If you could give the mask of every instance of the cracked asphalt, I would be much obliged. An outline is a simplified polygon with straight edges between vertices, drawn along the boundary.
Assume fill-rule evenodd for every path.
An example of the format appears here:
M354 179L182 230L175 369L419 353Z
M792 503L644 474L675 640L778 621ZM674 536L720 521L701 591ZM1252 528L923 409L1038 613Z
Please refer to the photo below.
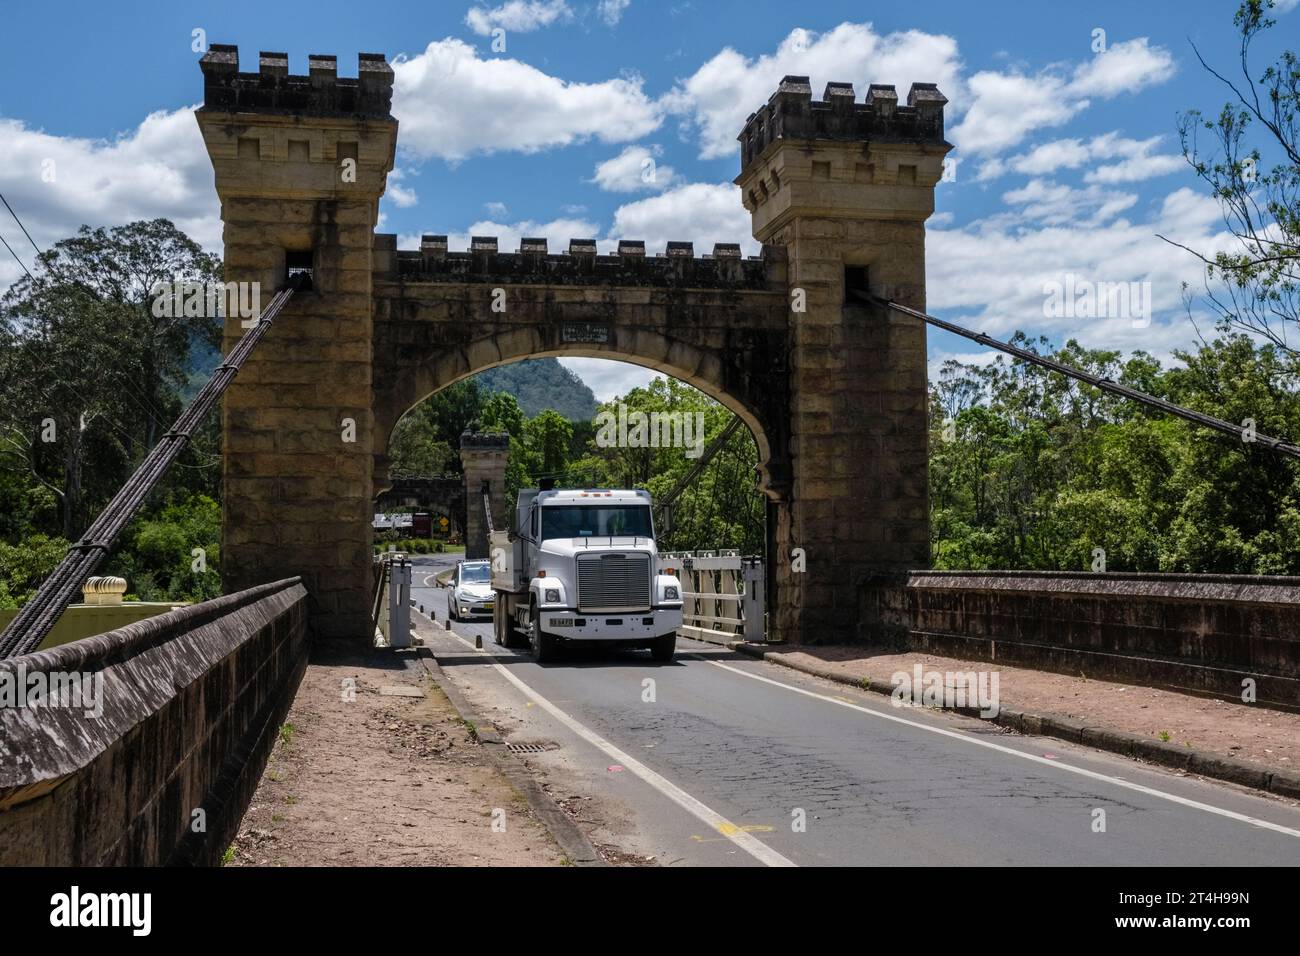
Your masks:
M494 645L489 620L451 624L455 635L434 629L429 644L446 673L509 741L554 741L560 747L526 759L554 796L584 808L579 820L594 842L665 865L762 865L718 827L713 829L558 720L490 665L494 660L560 710L796 865L815 865L1300 865L1300 805L1223 783L1181 775L1059 740L1012 734L974 719L927 710L893 708L887 698L828 682L707 644L679 639L677 662L657 666L644 651L582 653L542 667L527 652ZM447 624L447 590L424 586L427 576L454 563L456 556L415 557L413 598ZM1098 810L1104 811L1105 830L1097 831ZM483 653L471 646L481 636Z

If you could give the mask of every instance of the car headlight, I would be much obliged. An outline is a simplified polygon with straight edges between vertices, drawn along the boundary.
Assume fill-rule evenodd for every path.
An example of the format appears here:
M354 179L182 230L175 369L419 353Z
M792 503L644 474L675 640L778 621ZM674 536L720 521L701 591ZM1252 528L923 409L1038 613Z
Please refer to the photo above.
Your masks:
M544 598L547 603L558 603L560 600L560 593L559 589L553 589L547 588L544 593Z
M664 591L665 599L668 600L679 600L679 592L677 586L666 586Z

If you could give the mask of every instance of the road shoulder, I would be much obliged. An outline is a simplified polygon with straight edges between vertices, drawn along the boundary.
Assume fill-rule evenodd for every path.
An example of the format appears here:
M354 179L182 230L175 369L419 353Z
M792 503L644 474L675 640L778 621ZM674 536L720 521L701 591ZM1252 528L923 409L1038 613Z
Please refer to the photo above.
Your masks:
M474 732L412 654L366 653L335 645L317 646L227 860L227 865L513 866L558 865L570 862L521 793L500 770Z

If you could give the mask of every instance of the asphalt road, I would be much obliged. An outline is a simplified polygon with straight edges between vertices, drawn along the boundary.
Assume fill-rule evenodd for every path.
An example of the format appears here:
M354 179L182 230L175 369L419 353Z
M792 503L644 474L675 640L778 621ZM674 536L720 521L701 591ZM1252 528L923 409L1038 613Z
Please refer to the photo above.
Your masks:
M554 795L576 806L594 841L664 865L1248 865L1300 865L1300 806L1225 784L1175 774L1066 742L1012 734L978 720L927 710L892 708L889 700L695 641L679 640L676 662L654 665L645 651L608 651L572 656L547 666L492 642L490 621L485 619L434 632L433 650L444 670L509 741L545 743L551 749L526 758ZM447 594L430 575L455 563L457 556L416 557L413 598L446 624Z

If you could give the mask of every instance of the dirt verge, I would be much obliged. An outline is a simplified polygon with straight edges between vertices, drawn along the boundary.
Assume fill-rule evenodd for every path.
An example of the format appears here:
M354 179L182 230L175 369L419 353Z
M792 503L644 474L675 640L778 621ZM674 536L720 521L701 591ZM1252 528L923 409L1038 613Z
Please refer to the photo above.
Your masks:
M338 648L316 648L239 833L227 854L227 865L296 866L338 865L487 866L560 865L566 861L547 830L533 816L526 801L492 765L476 741L474 728L461 721L451 704L415 660L407 661L395 653L364 655Z

